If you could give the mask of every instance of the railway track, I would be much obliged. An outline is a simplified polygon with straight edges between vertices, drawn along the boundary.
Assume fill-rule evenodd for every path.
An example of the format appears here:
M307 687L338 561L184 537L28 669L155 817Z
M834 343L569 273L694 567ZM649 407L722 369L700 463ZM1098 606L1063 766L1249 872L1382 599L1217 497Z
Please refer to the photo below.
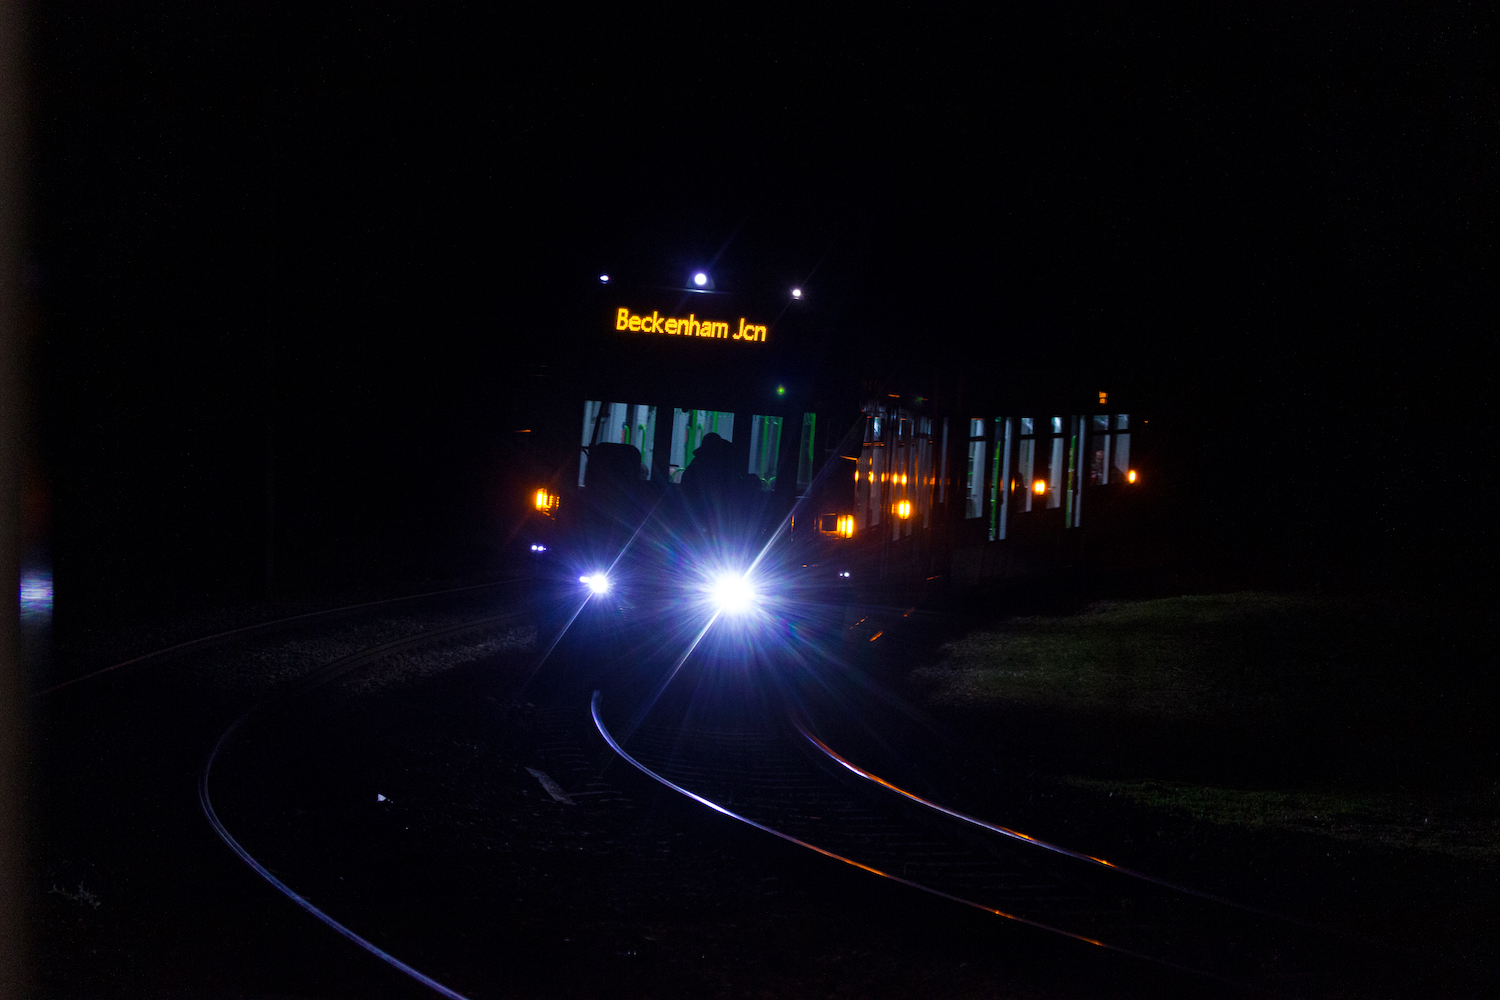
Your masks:
M330 662L290 686L252 705L222 732L205 760L198 780L198 797L205 818L223 842L253 871L300 908L354 944L404 974L450 1000L466 1000L465 996L410 965L332 916L282 879L244 847L220 818L212 802L211 781L214 763L241 729L253 719L354 671L395 653L485 629L517 622L526 616L526 611L514 611L465 621L380 643Z
M88 857L99 861L99 868L119 880L141 856L156 858L134 877L161 884L164 896L174 895L170 877L160 880L157 871L174 871L202 840L195 827L174 819L186 804L172 776L190 768L197 780L198 801L193 804L244 863L295 900L298 894L247 853L216 815L211 794L214 761L250 721L362 666L410 649L516 621L522 612L495 613L495 606L518 581L509 579L487 584L429 592L287 616L203 636L120 661L34 692L33 697L55 728L58 747L88 746L99 733L86 720L95 712L112 723L146 716L146 707L193 703L194 714L178 719L169 707L156 710L172 717L172 724L134 733L127 725L107 754L89 762L85 752L57 766L68 769L69 800L88 817L73 820L62 837L52 837L44 864L76 865L67 858ZM121 817L106 828L93 820L99 811ZM130 803L126 809L102 805L113 801ZM107 902L119 906L119 894L106 895ZM99 876L90 869L90 884L97 888ZM325 920L334 929L347 934L347 928Z
M624 797L603 772L596 734L618 755L660 783L726 816L831 859L964 906L1072 939L1082 947L1102 949L1202 976L1205 992L1233 986L1252 993L1309 996L1433 994L1430 984L1414 982L1404 964L1319 928L1293 924L1145 876L961 813L897 787L822 740L808 723L766 716L757 725L676 727L643 722L622 740L610 724L605 701L597 692L587 713L576 702L545 705L529 719L535 760L576 802L617 803ZM364 666L409 649L515 621L517 611L455 620L453 615L420 631L368 644L329 661L243 711L219 734L198 778L199 807L216 833L236 856L288 899L353 943L426 987L450 998L463 996L333 918L241 844L215 810L211 782L215 761L256 719ZM632 706L619 704L622 719Z
M595 692L591 715L601 736L626 761L660 783L716 811L818 854L953 902L1097 947L1201 976L1206 990L1238 989L1250 994L1306 997L1430 995L1442 983L1464 994L1464 972L1423 967L1418 957L1166 882L956 811L911 793L858 766L789 716L757 728L638 724L622 742L607 723L602 694Z

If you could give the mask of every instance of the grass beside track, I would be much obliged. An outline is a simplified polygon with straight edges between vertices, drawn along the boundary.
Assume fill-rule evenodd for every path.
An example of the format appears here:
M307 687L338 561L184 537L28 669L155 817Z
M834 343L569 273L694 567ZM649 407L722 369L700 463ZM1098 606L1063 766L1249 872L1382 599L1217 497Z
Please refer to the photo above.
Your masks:
M1500 784L1487 791L1454 798L1404 793L1341 793L1330 791L1255 790L1211 787L1153 780L1111 781L1072 776L1064 779L1064 784L1198 821L1224 826L1317 834L1344 841L1402 850L1415 849L1473 861L1500 861Z
M1179 755L1212 755L1228 745L1274 744L1314 762L1300 782L1290 786L1283 775L1247 773L1241 763L1227 781L1193 784L1174 779L1170 766L1126 774L1074 775L1065 783L1201 822L1244 828L1312 832L1373 845L1431 851L1471 859L1500 860L1500 780L1492 740L1496 684L1482 656L1489 612L1396 596L1237 593L1100 603L1079 614L1002 619L947 643L910 677L931 706L975 716L1033 708L1125 735L1179 731L1214 735L1179 748ZM1356 781L1318 759L1420 760L1383 784L1381 775L1399 770L1371 767Z

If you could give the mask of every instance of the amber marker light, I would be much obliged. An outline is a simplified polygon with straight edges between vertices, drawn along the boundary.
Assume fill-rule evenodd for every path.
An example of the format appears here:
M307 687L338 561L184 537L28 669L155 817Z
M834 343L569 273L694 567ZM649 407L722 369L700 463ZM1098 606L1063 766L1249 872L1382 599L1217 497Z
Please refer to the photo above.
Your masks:
M1047 490L1047 484L1045 480L1037 479L1032 485L1032 491L1038 495L1043 495Z
M1137 482L1138 476L1136 470L1132 469L1128 471L1126 476L1127 482L1133 484Z
M897 503L896 508L896 513L899 518L906 519L910 517L911 513L911 502L904 500Z
M534 505L536 510L550 514L558 505L558 497L549 493L546 489L539 489L535 492L534 499Z
M852 537L855 529L855 518L851 515L839 516L837 523L837 533L841 536L847 538Z

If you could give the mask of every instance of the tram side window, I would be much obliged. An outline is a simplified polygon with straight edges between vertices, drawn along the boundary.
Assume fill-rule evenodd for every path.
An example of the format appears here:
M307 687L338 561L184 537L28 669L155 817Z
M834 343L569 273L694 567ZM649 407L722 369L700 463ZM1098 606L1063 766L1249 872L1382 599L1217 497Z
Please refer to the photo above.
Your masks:
M1019 491L1020 512L1031 512L1033 503L1033 478L1035 471L1035 454L1036 446L1034 418L1024 417L1020 419L1021 428L1017 462L1017 473L1012 485L1013 491Z
M948 418L944 417L941 421L941 439L939 449L939 467L937 471L938 503L943 504L947 503L946 492L948 473Z
M866 406L865 430L860 459L856 467L856 506L866 525L872 527L882 522L882 511L886 477L885 444L882 438L885 426L883 406ZM862 468L863 476L858 473Z
M1005 417L996 417L994 421L995 429L995 450L990 488L990 500L989 541L1005 540L1008 532L1008 517L1011 504L1009 492L1006 487L1006 479L1009 472L1013 443L1013 420Z
M1062 486L1065 462L1064 457L1065 438L1062 417L1050 417L1049 422L1051 434L1046 500L1046 508L1051 509L1058 508L1062 502Z
M1117 481L1126 481L1130 466L1130 450L1129 417L1125 414L1117 414L1115 418L1115 430L1113 448L1113 471L1110 478Z
M1110 418L1109 414L1096 414L1091 417L1090 428L1090 466L1089 479L1090 485L1104 485L1110 481L1109 470L1111 462L1111 451Z
M981 418L972 418L969 422L969 439L965 497L965 518L977 518L982 515L983 501L984 462L986 449L985 432L985 421Z
M913 479L916 490L916 500L921 516L921 526L926 529L930 524L934 480L932 466L931 418L926 416L917 418L917 449L915 462L916 474Z
M774 489L777 472L782 417L755 415L752 419L750 435L750 449L748 471L759 479L762 490L770 491Z
M1126 481L1130 460L1129 414L1095 414L1091 421L1091 446L1090 485L1101 485Z
M644 478L650 478L656 418L656 406L589 400L585 402L581 444L584 450L581 454L578 485L584 486L588 458L587 449L595 443L620 443L634 446L640 451Z
M892 541L910 534L912 525L911 517L910 484L912 473L911 463L915 454L914 441L914 423L911 417L899 409L892 412L891 419L894 432L891 441L889 483L887 493L892 520Z
M703 438L710 433L717 434L726 441L732 441L734 417L732 412L701 410L685 410L674 407L671 447L669 458L670 480L680 484L683 470L691 463L693 454L702 443Z

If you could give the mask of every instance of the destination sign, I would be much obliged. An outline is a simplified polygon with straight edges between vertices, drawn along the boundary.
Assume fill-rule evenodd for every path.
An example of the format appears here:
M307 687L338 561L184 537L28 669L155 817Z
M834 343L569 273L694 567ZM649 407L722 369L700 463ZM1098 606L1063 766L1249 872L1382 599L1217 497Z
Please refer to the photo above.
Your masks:
M764 325L750 324L742 316L738 321L737 326L728 321L704 319L700 321L694 313L686 317L666 317L655 311L650 314L636 314L624 307L617 309L614 328L619 331L637 332L656 335L701 337L763 343L767 341L768 327Z

